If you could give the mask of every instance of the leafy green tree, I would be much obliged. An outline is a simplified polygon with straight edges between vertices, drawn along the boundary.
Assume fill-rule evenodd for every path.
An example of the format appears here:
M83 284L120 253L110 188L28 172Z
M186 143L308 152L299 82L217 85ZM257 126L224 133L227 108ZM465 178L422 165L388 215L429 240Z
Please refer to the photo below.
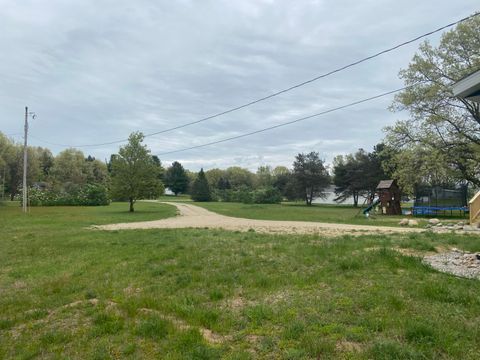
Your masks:
M220 190L226 190L231 189L231 186L229 180L225 177L220 177L217 184L217 188Z
M13 200L16 193L17 193L19 185L21 180L19 176L20 173L18 168L20 167L23 162L22 158L20 156L20 147L15 145L8 137L4 135L0 132L0 168L2 180L2 187L4 182L6 185L4 190L10 194L10 199Z
M221 179L226 178L226 174L225 170L224 170L216 168L205 171L205 175L209 183L211 189L218 189L218 185Z
M319 154L316 152L311 152L306 154L301 153L297 155L293 164L293 176L298 193L305 201L308 206L312 205L312 202L315 197L320 197L325 196L324 193L325 188L330 184L331 180L327 170L324 165L324 162L319 158Z
M257 169L255 182L257 188L267 188L272 187L273 183L273 179L272 170L270 166L261 166Z
M283 166L276 166L272 171L272 186L280 191L283 196L290 199L289 187L292 182L292 173L287 167Z
M195 179L192 186L191 193L191 198L195 201L202 202L211 201L212 197L208 181L202 168Z
M82 151L76 149L70 148L59 153L55 158L54 164L50 171L50 175L53 182L59 185L69 184L82 185L87 183L88 175L88 164Z
M334 175L333 181L335 185L335 192L337 196L336 201L341 202L345 201L347 198L352 197L354 202L354 207L358 206L359 197L363 197L370 202L373 200L376 188L380 180L386 179L386 175L383 170L380 158L376 149L371 154L360 148L355 154L350 154L346 156L337 156L334 160L334 165L333 169Z
M163 188L162 184L158 176L159 170L152 157L146 145L142 144L144 137L141 132L134 132L129 137L128 144L120 148L118 155L112 158L112 183L111 190L114 197L119 198L127 198L129 202L129 211L133 213L135 202L139 199L156 197L161 195Z
M187 176L188 180L188 184L187 189L183 192L186 194L190 194L191 190L191 186L195 180L197 176L197 173L189 170L187 169L185 169L185 172Z
M0 132L0 177L2 186L5 181L5 191L10 195L10 199L14 200L15 195L19 194L21 189L23 177L23 145L16 143ZM42 152L48 152L51 157L51 153L48 150L37 147L28 147L27 150L28 168L27 173L27 183L29 186L35 182L44 180L44 174L42 170Z
M468 100L455 98L452 92L452 84L480 68L480 17L477 16L459 24L456 28L443 34L439 46L435 48L427 41L420 45L419 51L413 58L407 69L400 71L400 77L408 87L397 95L391 109L395 111L407 110L410 115L409 119L396 122L395 126L387 128L387 142L398 149L420 149L434 153L440 152L442 160L449 167L455 170L458 180L465 179L480 187L480 116L480 104Z
M393 174L399 185L404 193L410 195L415 195L415 191L418 187L423 185L434 186L450 186L457 182L454 169L449 166L442 151L438 151L434 149L426 148L419 146L408 148L396 153L392 161L397 165Z
M184 193L187 191L189 183L189 178L184 168L178 161L173 162L171 167L168 168L165 174L165 184L176 196L180 193Z
M226 168L226 176L232 188L240 188L246 187L252 189L254 184L254 174L247 169L236 166L232 167Z
M86 179L86 183L91 184L101 184L106 185L109 180L109 174L108 169L106 164L96 159L91 160L87 162L85 170L87 175Z
M7 189L10 194L10 199L14 200L15 195L20 194L23 178L23 146L12 143L7 159L6 170ZM33 182L38 181L40 172L40 169L37 156L33 147L27 147L27 160L28 164L27 171L27 186L31 186Z
M39 180L46 181L48 180L50 173L50 172L54 165L54 157L49 149L38 147L36 151L37 152L38 162L39 160L40 171L41 171Z

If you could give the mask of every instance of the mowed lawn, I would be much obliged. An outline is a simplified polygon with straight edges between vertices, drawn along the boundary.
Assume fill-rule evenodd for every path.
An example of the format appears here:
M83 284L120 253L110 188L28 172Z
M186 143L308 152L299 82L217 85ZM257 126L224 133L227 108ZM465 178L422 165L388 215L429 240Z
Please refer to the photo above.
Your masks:
M219 202L208 202L206 203L193 203L211 211L229 216L253 219L272 220L308 221L334 223L341 223L365 225L388 226L398 226L401 219L405 218L405 216L393 216L373 215L368 218L364 216L360 208L354 208L353 206L316 204L307 207L304 203L261 204L250 204ZM414 218L419 222L419 226L423 226L427 224L427 220L423 218ZM455 219L452 222L459 220Z
M17 206L0 206L0 358L81 359L246 359L269 358L300 359L478 359L480 355L480 281L459 278L438 272L426 266L415 256L405 256L396 249L419 255L450 246L480 252L480 239L476 236L423 234L326 238L319 236L283 236L195 229L187 230L143 230L106 232L87 229L92 224L145 220L173 216L176 209L166 204L138 203L138 213L127 214L127 204L115 204L105 207L33 208L29 215L23 216Z

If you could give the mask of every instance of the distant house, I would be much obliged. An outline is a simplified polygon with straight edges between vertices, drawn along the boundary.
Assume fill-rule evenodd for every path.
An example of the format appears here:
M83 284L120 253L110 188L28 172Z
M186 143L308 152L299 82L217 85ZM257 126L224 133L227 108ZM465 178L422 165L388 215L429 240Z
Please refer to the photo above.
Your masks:
M480 70L479 70L465 77L454 84L453 84L452 88L454 96L463 99L465 99L480 103Z

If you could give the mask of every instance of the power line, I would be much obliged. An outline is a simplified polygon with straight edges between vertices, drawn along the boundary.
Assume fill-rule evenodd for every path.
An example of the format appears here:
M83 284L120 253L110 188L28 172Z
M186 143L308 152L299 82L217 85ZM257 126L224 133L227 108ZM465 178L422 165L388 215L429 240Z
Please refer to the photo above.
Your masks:
M402 91L418 84L418 83L411 85L407 86L397 89L386 92L367 98L349 103L349 104L344 105L327 110L311 115L300 118L261 129L246 133L211 142L203 144L180 149L161 153L157 155L166 155L190 150L209 146L233 140L246 137L271 130L289 125L310 119L316 117L330 113L350 107L386 96L392 94Z
M445 25L411 39L368 56L310 79L278 91L257 99L229 109L197 120L161 130L155 132L144 134L145 137L149 137L180 129L216 118L239 110L267 100L280 95L314 82L357 65L385 54L434 34L480 15L480 11L476 13ZM128 138L119 140L94 144L76 145L69 145L50 142L35 138L38 140L51 145L66 147L93 147L111 145L128 141Z

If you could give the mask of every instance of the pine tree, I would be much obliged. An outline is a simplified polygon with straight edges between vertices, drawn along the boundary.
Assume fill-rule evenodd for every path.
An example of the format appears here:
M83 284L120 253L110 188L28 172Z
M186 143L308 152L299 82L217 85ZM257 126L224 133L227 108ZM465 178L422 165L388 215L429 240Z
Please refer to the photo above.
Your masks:
M191 196L194 201L202 202L211 201L212 198L209 185L203 169L201 169L196 178L193 184L191 192Z
M176 196L180 193L184 193L188 188L189 182L189 178L184 168L178 161L173 162L171 167L168 168L165 174L164 179L165 179L164 183Z

